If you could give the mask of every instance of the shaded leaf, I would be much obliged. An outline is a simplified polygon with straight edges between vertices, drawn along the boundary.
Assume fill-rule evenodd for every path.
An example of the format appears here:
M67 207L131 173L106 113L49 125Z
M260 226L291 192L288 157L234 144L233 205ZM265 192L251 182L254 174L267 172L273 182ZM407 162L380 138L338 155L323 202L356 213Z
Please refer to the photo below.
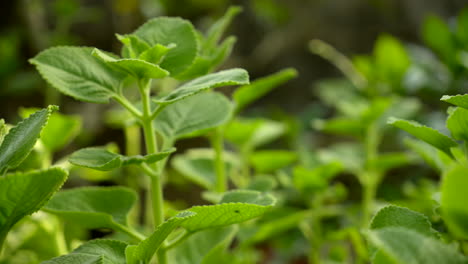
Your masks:
M441 191L441 200L442 212L445 221L448 226L450 231L454 233L458 237L465 239L468 239L468 209L466 201L466 191L468 187L468 168L460 165L456 165L445 173L443 177Z
M454 139L461 140L468 142L468 110L460 107L458 107L450 113L446 123L447 127L450 131Z
M182 212L177 215L169 219L159 226L157 228L149 237L142 241L137 245L132 245L128 247L125 251L126 258L127 260L127 264L138 264L142 262L144 263L148 263L167 237L168 237L173 230L180 226L181 223L195 215L195 213L189 212Z
M192 235L185 241L176 247L168 251L169 263L180 264L205 264L218 263L223 260L223 255L231 243L237 231L237 228L231 227L225 227L223 228L211 229L202 231Z
M396 264L415 264L419 263L430 264L436 264L443 263L450 264L467 263L468 259L456 251L455 248L449 246L433 238L409 229L398 227L389 227L370 231L366 234L371 243L375 245L379 249L391 260Z
M48 261L43 262L40 264L125 264L125 257L124 253L127 246L127 244L121 241L114 240L100 239L92 240L85 243L73 251L69 254L52 259Z
M403 227L420 233L424 235L431 236L435 236L436 232L437 231L433 230L430 222L428 218L424 215L406 208L392 205L381 208L373 218L371 222L370 229L378 229L392 227Z
M45 211L54 214L79 225L89 228L109 228L119 230L121 226L127 225L127 216L137 199L136 194L130 189L123 187L81 187L59 192L54 196L44 208Z
M102 171L107 171L115 169L124 166L131 165L135 165L143 163L147 163L150 164L161 160L167 157L172 153L175 152L175 148L170 149L157 153L144 156L139 155L131 156L125 156L107 151L105 148L95 147L91 147L76 151L69 157L69 162L75 165L94 169Z
M137 79L157 79L165 77L169 75L169 72L159 67L159 66L143 60L137 59L117 59L114 57L110 56L103 52L95 48L92 52L93 56L98 58L107 64L114 67L119 70L124 72L132 76Z

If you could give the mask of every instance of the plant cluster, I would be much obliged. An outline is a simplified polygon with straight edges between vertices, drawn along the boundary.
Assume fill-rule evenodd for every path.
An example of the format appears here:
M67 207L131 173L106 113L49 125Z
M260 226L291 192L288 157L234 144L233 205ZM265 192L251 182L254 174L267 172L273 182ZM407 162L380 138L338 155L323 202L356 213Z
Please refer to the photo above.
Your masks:
M76 263L148 264L223 263L237 264L260 263L290 263L307 257L309 263L426 263L468 263L468 208L463 193L468 185L468 94L446 95L440 99L453 105L447 112L446 128L451 136L409 119L418 118L431 120L423 111L425 103L416 96L441 84L450 87L444 92L457 91L467 75L468 33L468 9L460 13L455 31L436 17L428 18L423 31L423 38L438 57L421 47L407 47L390 35L380 36L371 55L348 58L321 40L312 40L308 45L312 52L330 61L344 74L345 78L319 81L316 86L317 95L330 113L308 115L303 122L280 113L274 118L244 116L244 110L254 102L297 75L294 69L288 68L251 82L245 70L237 68L218 71L218 67L230 56L236 37L221 38L240 8L232 7L205 32L199 32L188 20L162 16L148 21L130 34L115 35L122 45L120 55L89 47L59 46L46 49L30 60L48 84L64 94L84 102L102 104L114 103L104 116L107 124L123 130L125 147L122 153L115 144L82 148L57 161L58 152L81 135L81 117L60 114L55 104L43 109L23 108L19 113L24 119L13 127L0 118L0 264L41 263L45 264ZM378 197L385 181L402 168L415 168L420 156L442 176L440 188L432 179L405 183L401 197L389 203ZM168 185L187 189L187 181L199 187L205 204L191 206L166 198L164 192ZM180 140L203 136L211 147L176 151L176 145ZM79 178L90 181L111 180L112 186L94 186L62 188L68 178L70 183ZM308 142L309 126L325 140L329 134L338 137L331 145ZM226 86L238 86L230 98L214 89ZM403 140L397 127L418 138ZM352 183L362 190L358 198L352 196ZM394 143L404 141L410 152ZM433 32L443 37L435 38Z

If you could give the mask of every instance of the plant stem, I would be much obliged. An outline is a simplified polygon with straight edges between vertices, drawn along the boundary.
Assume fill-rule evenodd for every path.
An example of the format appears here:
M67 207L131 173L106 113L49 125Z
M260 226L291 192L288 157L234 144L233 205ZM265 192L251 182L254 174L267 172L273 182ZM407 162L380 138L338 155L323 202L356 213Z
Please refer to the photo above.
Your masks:
M150 80L140 80L139 85L143 107L142 120L142 124L145 140L147 154L154 154L158 151L156 135L153 124L153 114L151 109L150 94L150 88L151 84ZM164 222L163 188L161 178L161 174L158 173L154 175L149 175L151 180L150 188L151 203L151 207L153 215L153 223L155 228ZM167 264L167 259L166 252L162 250L158 252L158 264ZM158 167L157 163L153 163L148 166L155 172L158 172Z
M131 229L123 225L119 225L121 224L115 226L116 229L130 236L138 241L141 241L145 239L146 237L143 235L134 230Z
M223 156L224 152L223 137L223 132L221 128L217 128L211 136L211 143L215 151L215 159L216 181L216 187L215 187L217 192L222 193L227 190L227 180L225 172L225 165Z

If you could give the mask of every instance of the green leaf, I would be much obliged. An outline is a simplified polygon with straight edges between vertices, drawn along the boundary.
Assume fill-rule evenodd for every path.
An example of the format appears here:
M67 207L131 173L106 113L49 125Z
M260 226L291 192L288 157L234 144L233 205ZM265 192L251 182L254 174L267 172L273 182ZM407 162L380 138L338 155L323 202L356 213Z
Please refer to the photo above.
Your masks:
M103 171L107 171L115 169L123 166L132 165L137 165L142 163L146 163L150 164L161 160L167 157L172 153L175 152L175 148L152 154L144 156L139 155L131 156L125 156L107 151L105 148L95 147L91 147L76 151L69 157L69 162L75 165L90 168L97 170Z
M174 140L195 135L220 125L228 121L231 116L233 107L231 103L226 97L219 93L211 92L205 92L193 96L184 100L176 102L164 108L154 121L156 131L160 132L166 139Z
M430 166L434 169L440 172L444 171L453 161L452 159L443 152L422 141L410 138L404 138L404 144L409 148L416 153Z
M457 107L450 113L448 118L447 119L447 127L450 131L454 139L467 141L468 143L468 110L460 107Z
M49 107L36 112L19 123L6 134L0 147L0 174L9 168L15 168L27 157L40 135L43 128L46 124L52 112L58 110L58 106L49 106Z
M137 197L135 193L130 189L123 187L81 187L59 192L54 196L44 208L45 211L54 214L79 225L89 228L108 228L121 230L122 226L126 226L127 222L127 216L136 201Z
M465 239L468 239L468 208L466 202L466 191L468 187L468 168L460 165L456 165L445 173L442 181L441 194L441 200L442 212L445 221L448 226L450 231L458 237Z
M219 20L210 27L206 35L206 39L202 46L202 51L210 51L216 48L217 43L218 43L226 29L231 23L235 16L242 11L242 8L237 6L231 6L226 12Z
M72 139L76 137L81 130L82 122L81 118L79 116L71 115L65 115L55 112L50 116L46 126L44 127L40 137L41 141L44 145L50 152L54 152L62 148L72 141ZM39 110L35 108L24 108L20 110L20 115L25 118L34 112Z
M166 104L170 104L209 89L225 86L236 85L243 85L249 83L249 78L248 74L245 70L241 69L230 69L206 75L195 79L184 84L166 96L162 98L154 100L156 103L165 105Z
M296 153L290 151L276 150L266 150L262 151L258 151L253 153L249 158L250 162L257 172L262 173L273 172L290 165L296 161L297 157Z
M441 99L441 100L466 109L468 109L468 94L462 94L464 95L458 94L460 95L452 95L454 96L444 95Z
M174 44L166 46L160 44L156 44L155 46L146 50L140 54L139 59L154 64L160 64L164 58L167 53L172 49L176 47L176 45Z
M400 227L389 227L368 231L367 236L372 244L382 251L384 255L394 262L396 264L415 264L419 263L430 264L438 264L442 263L451 264L466 264L468 260L466 257L457 252L455 248L449 246L433 238L412 230Z
M42 264L111 264L126 264L124 252L128 244L121 241L114 240L100 239L92 240L85 243L73 251L69 254L62 256L58 257L48 261L42 262Z
M236 112L240 111L244 108L265 95L277 87L291 79L297 77L297 71L292 68L288 68L278 72L262 78L256 80L247 85L241 87L235 90L233 94L233 98L236 103Z
M122 57L128 58L132 58L136 59L137 58L144 52L150 48L149 44L145 42L145 41L134 35L122 35L116 34L118 40L124 45L122 48Z
M223 227L225 228L208 229L192 235L186 240L174 248L168 251L169 264L208 264L219 263L224 260L223 255L230 245L237 231L237 228L231 227Z
M92 55L93 48L83 47L53 47L41 52L37 56L30 60L30 63L34 64L44 79L51 85L63 93L81 101L97 103L107 103L117 90L124 76L110 67L105 63Z
M450 148L458 146L455 141L436 130L432 128L422 125L414 121L403 120L403 119L390 118L388 123L405 131L409 133L419 139L439 149L444 152L450 156L452 156Z
M168 76L169 72L156 65L146 61L138 59L117 59L97 49L94 49L91 54L104 62L109 65L114 67L119 70L128 74L139 80L140 79L159 79Z
M154 254L155 254L164 241L170 234L173 230L179 227L181 223L192 217L197 214L190 212L182 212L177 215L169 219L159 226L157 228L150 236L141 242L137 245L133 245L128 247L125 251L126 258L127 260L127 264L138 264L142 262L145 263L149 263Z
M172 160L172 166L185 177L204 188L214 191L216 183L216 174L214 160L214 153L210 148L209 150L203 149L192 149L182 155L176 155ZM234 156L229 153L225 152L224 158L226 173L227 174L235 167L239 166L239 161Z
M205 229L225 226L239 223L261 216L275 204L275 199L270 195L248 190L239 190L226 193L221 200L220 204L207 206L194 206L186 211L195 212L197 215L183 222L181 226L185 228L190 232L194 232Z
M8 174L4 177L0 177L0 247L8 231L20 220L24 217L38 211L63 184L68 176L67 172L59 168L50 168L50 169L38 171L32 171L24 173Z
M433 230L430 222L428 218L424 215L406 208L392 205L380 209L374 217L371 222L370 229L379 229L391 227L403 227L420 233L427 236L435 236L436 232L437 231Z
M194 28L189 21L178 18L161 17L150 20L136 30L133 34L145 41L152 47L157 44L161 44L167 46L173 43L177 46L168 52L160 65L164 69L170 72L171 76L174 76L181 73L193 63L198 50L198 43Z

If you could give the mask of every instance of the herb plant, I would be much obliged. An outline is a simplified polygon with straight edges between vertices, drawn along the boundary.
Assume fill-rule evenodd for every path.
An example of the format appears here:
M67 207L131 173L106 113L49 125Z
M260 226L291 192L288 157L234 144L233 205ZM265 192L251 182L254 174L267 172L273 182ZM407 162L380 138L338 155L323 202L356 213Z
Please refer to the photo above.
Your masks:
M139 167L149 181L149 203L141 211L151 212L152 218L142 226L129 224L129 213L137 199L136 191L126 187L80 187L59 192L42 208L45 212L57 216L66 222L70 221L87 229L109 229L125 234L128 238L121 240L98 239L89 241L70 251L66 240L63 255L43 263L96 263L100 262L123 263L150 263L155 255L158 263L204 263L210 259L219 259L228 257L227 249L237 230L228 226L258 217L270 208L276 201L271 195L257 191L249 190L227 191L226 187L217 189L219 196L215 205L195 206L169 217L164 211L164 170L168 156L175 151L173 146L178 139L211 132L216 127L228 121L233 111L233 106L222 94L211 91L217 87L249 84L249 77L245 70L233 69L209 73L228 56L235 40L231 37L218 44L221 35L232 18L240 9L232 7L223 18L211 27L206 35L196 31L190 22L179 18L162 17L150 20L131 34L117 36L123 45L121 57L95 48L81 47L53 47L42 52L30 60L49 84L65 94L82 101L94 103L108 103L111 98L123 107L144 133L145 153L128 156L112 152L102 147L91 147L76 151L68 159L71 164L101 171L108 171L131 165ZM48 170L23 174L6 175L1 188L14 190L23 184L26 188L42 187L33 192L26 189L18 193L27 193L33 198L30 206L26 206L21 197L3 205L22 205L22 210L13 210L11 215L7 214L2 225L2 241L13 224L22 217L39 209L63 183L67 174L63 169L53 168ZM36 113L9 131L2 142L1 173L19 165L33 146L50 113L57 108L52 106ZM185 82L170 92L157 91L162 78ZM131 89L138 89L139 98L129 98ZM201 254L198 259L189 259L192 253ZM200 242L204 249L195 248ZM3 199L14 199L8 195Z

